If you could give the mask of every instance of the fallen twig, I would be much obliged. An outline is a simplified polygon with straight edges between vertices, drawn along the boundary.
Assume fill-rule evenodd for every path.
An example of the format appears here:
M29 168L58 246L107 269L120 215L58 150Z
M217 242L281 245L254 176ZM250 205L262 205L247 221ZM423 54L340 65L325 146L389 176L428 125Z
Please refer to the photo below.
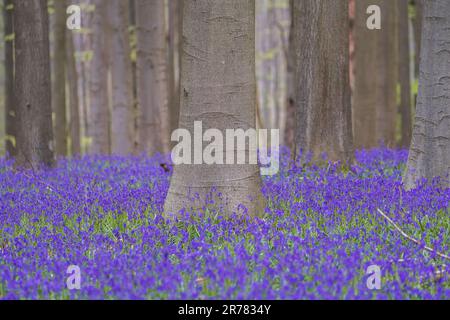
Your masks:
M416 239L410 236L406 233L391 219L381 210L377 208L378 213L382 215L400 234L409 240L417 244L417 245L421 245L422 243ZM430 247L424 245L424 249L437 255L448 260L450 260L450 256L447 255L439 252Z

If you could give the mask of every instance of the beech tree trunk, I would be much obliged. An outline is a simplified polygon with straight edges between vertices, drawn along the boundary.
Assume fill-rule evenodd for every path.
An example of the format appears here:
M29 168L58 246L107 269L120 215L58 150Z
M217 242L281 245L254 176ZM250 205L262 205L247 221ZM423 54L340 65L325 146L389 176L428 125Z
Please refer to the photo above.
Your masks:
M396 1L388 0L357 0L356 4L355 47L355 88L353 104L353 129L356 148L369 148L376 147L382 144L392 147L396 145L395 133L397 109L396 90L398 74L397 59L396 28L396 16L397 6ZM370 5L378 5L381 10L381 30L371 30L367 28L367 20L370 16L365 12Z
M91 141L89 150L90 154L110 154L110 131L109 124L110 120L108 92L108 64L109 60L108 51L108 47L107 8L108 0L92 0L95 7L92 19L92 47L93 55L90 66L89 88L90 94L90 113L88 119L89 123L88 125Z
M418 180L422 178L432 179L440 176L442 185L446 187L450 187L450 62L450 2L446 0L428 0L423 3L424 8L422 34L420 75L418 100L414 124L412 141L406 170L404 178L404 184L407 189L414 188Z
M68 85L69 100L70 122L70 132L71 144L70 142L71 150L71 156L81 155L81 137L80 110L78 86L78 76L75 55L76 54L72 32L71 30L67 29L66 32L66 41L67 77L66 77Z
M351 122L351 111L349 73L349 14L347 1L307 0L303 1L294 1L293 22L294 35L293 39L295 54L295 94L296 112L295 145L296 160L303 162L306 155L311 154L314 160L322 160L321 156L326 153L329 160L350 164L353 160L353 144Z
M12 0L3 0L4 20L4 55L5 62L4 66L5 78L5 89L4 93L5 97L5 117L6 151L9 156L13 157L16 153L15 143L16 135L16 120L17 116L16 107L14 103L14 43L13 37L14 33L13 28L13 17Z
M183 14L183 33L181 79L181 103L179 127L188 130L194 140L194 121L202 121L203 131L213 127L220 130L225 138L225 129L254 129L256 124L255 112L256 94L255 63L255 0L185 0ZM261 190L261 179L258 165L246 164L184 164L175 166L165 204L165 215L176 214L183 208L192 209L202 208L212 187L217 189L211 193L216 205L222 208L225 215L235 212L242 214L238 209L239 204L246 206L248 215L255 215L262 213L263 201ZM237 153L236 143L234 149L223 148L224 154L230 152ZM191 202L190 198L198 193L198 199ZM220 192L223 198L213 197ZM248 142L245 151L248 155Z
M401 141L400 143L402 147L409 147L411 139L412 127L411 102L410 57L409 28L409 19L408 12L409 0L397 0L398 8L398 18L399 62L399 79L401 94L400 108L401 124Z
M52 124L51 95L50 61L49 48L49 23L47 7L47 0L14 0L15 62L14 96L17 115L16 139L17 147L16 166L38 169L41 165L50 166L54 164Z
M67 156L68 135L66 113L66 0L58 0L54 1L53 46L53 62L52 66L54 69L52 75L53 75L52 84L52 109L55 114L54 131L56 149L55 150L57 156Z
M113 0L109 3L111 30L112 28L112 61L111 65L112 87L112 111L111 115L112 129L112 154L124 155L131 154L133 150L133 128L134 130L133 104L132 71L130 42L128 29L129 21L129 2L122 0Z
M165 8L164 1L158 1L136 0L137 60L137 93L139 113L138 120L138 151L152 155L158 152L163 153L169 151L168 87L167 72L167 46L165 28Z

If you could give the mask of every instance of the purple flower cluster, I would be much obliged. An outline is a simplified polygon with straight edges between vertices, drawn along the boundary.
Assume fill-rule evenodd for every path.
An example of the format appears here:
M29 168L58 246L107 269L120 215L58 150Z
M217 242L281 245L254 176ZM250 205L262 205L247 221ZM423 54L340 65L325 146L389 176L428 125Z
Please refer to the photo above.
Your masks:
M450 280L445 259L423 249L426 245L446 254L450 253L450 189L441 189L436 182L424 183L414 190L406 191L402 188L401 178L408 152L383 149L357 152L357 165L344 169L337 164L288 167L288 154L283 155L279 175L264 178L263 191L269 202L263 217L253 220L238 216L224 217L212 210L186 215L173 222L164 221L161 213L171 175L160 164L168 160L163 157L84 157L80 159L60 159L57 168L38 172L17 172L10 161L0 159L0 299L373 299L450 299ZM66 281L69 276L66 272L70 264L80 267L81 285L80 290L69 290ZM373 264L380 267L381 289L368 288L366 269ZM418 245L402 236L377 213L377 208L381 209L407 233L424 244Z

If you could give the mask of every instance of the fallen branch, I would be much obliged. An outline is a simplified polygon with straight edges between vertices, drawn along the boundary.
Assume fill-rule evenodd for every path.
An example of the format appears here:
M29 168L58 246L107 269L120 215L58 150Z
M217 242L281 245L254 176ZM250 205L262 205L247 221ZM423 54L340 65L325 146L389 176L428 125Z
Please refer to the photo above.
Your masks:
M378 213L382 215L401 235L418 245L421 245L422 243L414 238L410 236L406 233L391 219L381 210L377 208ZM424 245L424 249L437 255L445 259L450 260L450 256L447 255L439 252L430 247Z

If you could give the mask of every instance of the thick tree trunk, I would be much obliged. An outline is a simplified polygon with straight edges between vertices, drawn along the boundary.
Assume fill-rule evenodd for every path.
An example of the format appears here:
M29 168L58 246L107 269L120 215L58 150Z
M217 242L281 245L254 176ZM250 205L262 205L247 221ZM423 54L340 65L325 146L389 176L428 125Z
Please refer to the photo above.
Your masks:
M296 112L295 149L296 159L302 162L307 154L311 154L313 159L320 160L323 153L327 154L329 160L334 161L339 160L346 164L350 164L353 160L353 146L351 126L351 111L349 77L349 14L347 1L306 0L304 1L294 1L293 21L294 25L295 71Z
M57 156L67 156L68 135L66 113L66 30L66 1L64 0L54 1L53 46L53 62L52 66L54 69L52 75L53 75L52 84L52 108L55 115L54 131L55 143L55 151Z
M108 64L109 60L108 53L108 44L107 11L106 7L108 4L108 0L92 0L95 7L92 19L92 46L93 56L91 61L90 70L89 86L90 94L90 114L88 118L89 135L91 136L90 154L110 154L110 132L109 125L110 120L108 92Z
M399 62L399 80L401 92L400 110L401 120L401 147L409 147L411 139L412 126L411 103L410 58L409 33L409 21L408 10L409 0L397 0L398 8L398 18Z
M4 67L5 73L5 89L4 93L5 97L5 121L6 147L6 151L9 156L15 156L16 150L14 141L16 137L16 108L14 102L14 95L13 91L14 85L14 61L13 18L12 0L3 0L4 9L4 37L5 41L4 44L5 48L4 55L5 63Z
M74 45L74 41L72 31L67 29L66 40L67 77L69 100L70 122L70 127L71 149L71 156L81 155L81 144L80 140L81 136L80 132L81 128L80 121L80 110L78 86L78 78L76 62L75 55L76 53Z
M17 111L17 123L16 132L17 150L16 165L22 167L37 168L42 165L50 166L54 164L52 123L50 65L49 44L49 22L47 8L47 0L14 0L15 62L15 71L14 90L15 104Z
M112 125L112 154L124 155L131 154L133 150L133 132L134 122L133 111L132 72L130 43L128 30L129 20L129 2L122 0L113 0L109 2L110 20L112 31L112 62L111 66L112 84L112 111L111 115Z
M158 1L136 0L137 46L137 92L139 113L138 124L138 150L151 155L158 152L169 152L168 86L167 75L167 46L165 28L165 10L164 1Z
M219 130L225 138L225 129L246 129L255 128L256 81L255 76L255 0L185 0L183 14L183 42L181 76L181 107L179 128L187 129L194 139L194 121L202 121L203 131L213 127ZM226 216L233 212L243 213L238 208L239 203L248 209L247 214L254 215L262 213L263 197L261 193L261 179L258 165L248 164L184 164L175 166L165 205L165 214L176 213L183 208L202 208L212 187L217 189L212 193L217 207L222 207ZM221 150L225 154L237 154L237 148L235 143L234 149L229 146ZM199 198L192 203L190 198L197 193ZM214 196L218 193L222 193L222 199ZM248 155L248 142L244 151Z
M353 129L356 148L370 148L383 144L391 147L395 146L395 135L397 108L396 94L397 76L398 71L397 64L396 23L396 1L388 0L356 0L355 53L355 88L353 104ZM381 30L369 30L366 23L369 16L366 11L370 5L378 5L381 9Z
M179 77L180 79L181 45L182 5L183 1L169 1L169 55L168 71L169 87L169 107L170 133L171 133L178 128L180 104L180 88Z
M419 86L419 93L414 125L413 136L404 181L405 187L409 189L414 187L419 179L424 178L430 179L434 177L440 177L443 186L450 187L450 62L450 2L446 0L426 0L424 4L424 15L422 33L420 77Z

